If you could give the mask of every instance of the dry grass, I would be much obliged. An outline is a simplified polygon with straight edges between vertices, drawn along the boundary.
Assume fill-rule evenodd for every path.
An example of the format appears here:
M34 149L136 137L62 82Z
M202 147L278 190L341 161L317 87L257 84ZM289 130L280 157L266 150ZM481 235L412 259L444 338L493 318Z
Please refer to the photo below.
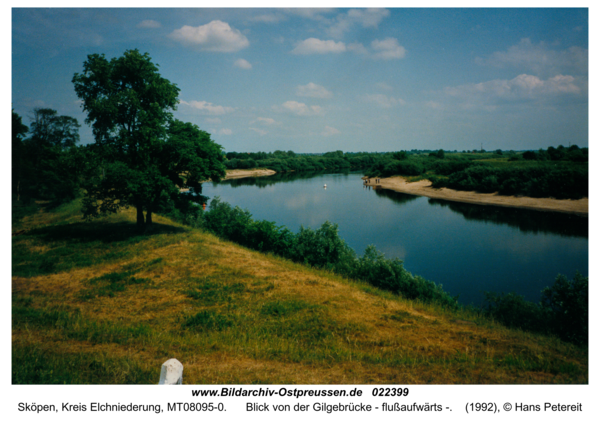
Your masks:
M39 212L20 221L27 233L13 238L13 251L19 250L12 267L23 257L45 259L50 252L55 263L27 274L13 276L13 383L156 383L161 363L174 356L184 364L184 382L194 384L300 383L305 384L389 384L588 383L587 352L554 339L510 330L467 312L452 313L436 306L407 301L361 283L351 281L275 257L254 252L198 230L187 229L159 216L156 220L158 231L140 236L121 236L117 241L100 244L90 237L60 239L56 231L34 231L40 227L81 224L73 208L55 213ZM92 224L101 232L109 233L118 224L134 225L134 212L128 211Z

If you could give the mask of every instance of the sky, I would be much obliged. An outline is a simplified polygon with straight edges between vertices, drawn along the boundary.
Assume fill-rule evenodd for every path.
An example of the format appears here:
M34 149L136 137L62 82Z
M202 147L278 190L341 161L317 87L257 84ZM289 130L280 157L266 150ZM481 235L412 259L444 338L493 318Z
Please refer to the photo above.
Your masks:
M149 54L162 76L181 88L175 118L198 125L227 151L246 152L288 150L303 153L342 150L346 152L427 149L463 150L482 149L524 150L573 145L588 147L588 8L562 9L358 8L283 9L265 8L184 9L154 8L12 8L12 107L28 126L34 107L46 107L79 119L82 144L95 142L71 82L74 74L81 71L89 54L100 53L111 59L133 48Z

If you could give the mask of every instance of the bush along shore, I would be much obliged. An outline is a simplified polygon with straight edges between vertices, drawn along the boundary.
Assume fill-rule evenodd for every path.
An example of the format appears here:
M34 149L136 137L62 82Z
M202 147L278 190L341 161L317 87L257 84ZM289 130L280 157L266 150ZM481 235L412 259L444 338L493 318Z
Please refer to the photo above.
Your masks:
M301 227L297 234L287 228L266 220L256 221L248 210L232 206L216 197L212 200L208 211L203 211L198 207L186 207L184 212L174 209L167 215L185 224L206 229L218 236L255 250L275 255L316 268L327 270L349 279L360 280L408 299L440 305L453 311L462 307L458 302L458 296L454 297L445 291L441 285L412 274L405 269L401 260L387 258L371 244L361 257L340 238L337 225L326 221L318 230ZM559 274L553 284L544 289L539 303L527 302L522 296L512 293L506 294L486 293L486 301L484 306L477 308L469 306L470 310L498 321L509 327L555 336L579 346L586 347L588 342L588 279L577 273L573 281Z

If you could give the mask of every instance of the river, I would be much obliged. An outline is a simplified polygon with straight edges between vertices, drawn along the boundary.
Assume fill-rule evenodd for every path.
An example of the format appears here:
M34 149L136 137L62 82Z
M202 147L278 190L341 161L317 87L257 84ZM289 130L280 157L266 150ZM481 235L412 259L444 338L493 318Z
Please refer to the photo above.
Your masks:
M588 276L588 218L566 214L524 210L520 209L466 204L404 194L387 190L377 190L363 186L360 173L341 174L286 174L264 177L231 180L203 184L203 194L212 197L218 196L224 201L250 211L254 219L271 221L297 232L301 226L317 229L325 220L338 224L340 235L360 256L371 243L389 258L400 258L408 271L440 284L452 295L458 295L461 303L479 305L483 303L484 291L500 293L515 292L532 301L539 302L541 290L552 283L559 272L572 279L576 271Z

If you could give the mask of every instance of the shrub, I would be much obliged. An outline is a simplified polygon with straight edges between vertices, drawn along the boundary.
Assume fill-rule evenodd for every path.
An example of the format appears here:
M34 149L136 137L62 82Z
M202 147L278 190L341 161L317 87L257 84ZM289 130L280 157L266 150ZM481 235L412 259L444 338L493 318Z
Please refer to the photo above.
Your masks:
M263 252L271 252L286 257L290 250L295 247L295 235L289 230L282 226L276 226L274 222L263 220L261 221L253 221L248 228L248 234L245 236L248 241L247 246L248 246Z
M355 262L351 272L349 275L354 278L366 281L375 286L403 296L408 299L412 299L421 300L425 302L435 302L448 307L455 308L458 306L457 299L450 296L447 292L443 291L442 286L418 276L414 277L404 269L402 261L396 258L392 259L386 259L382 253L376 250L375 246L371 245L366 248L364 255Z
M485 300L487 303L484 309L485 313L504 325L508 327L531 331L544 333L548 331L547 321L548 317L545 310L539 305L525 300L523 296L514 293L500 294L485 292Z
M586 344L588 339L589 315L589 298L588 279L577 272L573 280L569 280L563 275L558 275L553 285L545 288L542 292L542 306L550 313L550 322L554 333L558 335L561 339L580 345Z
M573 280L568 280L564 275L558 275L552 286L547 287L542 291L541 302L537 304L526 300L521 296L513 293L503 294L485 293L486 304L483 308L485 314L492 317L508 327L547 334L553 334L564 340L580 346L586 346L588 341L589 325L589 300L588 279L577 272Z
M354 258L354 252L339 236L337 224L333 224L327 221L315 231L309 228L302 227L296 237L295 248L290 257L296 261L301 262L314 267L333 269L336 265L340 265L345 262L346 263Z
M351 271L350 275L354 278L368 281L375 286L399 294L403 291L408 294L406 275L408 274L403 267L401 259L386 259L382 253L378 252L373 245L369 245L366 249L364 255L357 260Z
M221 202L219 197L215 197L211 202L209 212L204 213L204 224L206 228L223 237L246 246L249 234L247 229L252 220L250 212L237 207L233 207L227 203Z

